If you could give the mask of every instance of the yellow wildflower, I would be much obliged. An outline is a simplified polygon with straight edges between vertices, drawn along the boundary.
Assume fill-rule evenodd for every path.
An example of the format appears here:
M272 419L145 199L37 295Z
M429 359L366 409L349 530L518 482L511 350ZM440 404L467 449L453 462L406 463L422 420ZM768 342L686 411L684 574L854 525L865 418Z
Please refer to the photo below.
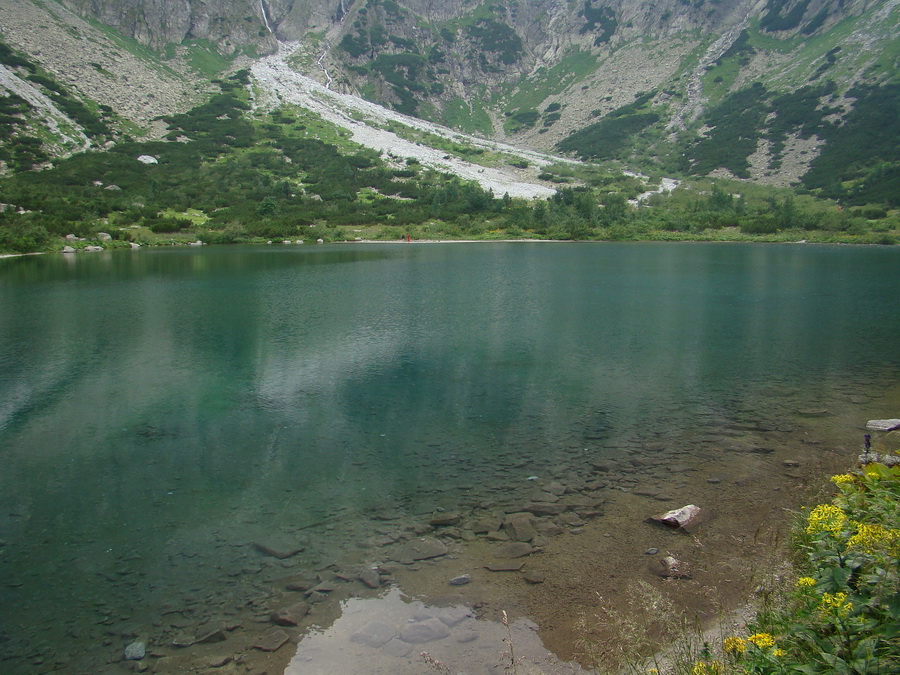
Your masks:
M870 554L879 551L886 551L892 553L897 553L897 549L900 549L900 530L889 529L879 524L854 523L858 531L847 541L847 549L858 549Z
M834 535L836 535L847 526L848 520L843 510L836 506L828 504L816 506L810 513L807 518L808 524L806 529L806 533L813 534L820 532L830 532Z
M746 641L753 643L756 647L761 648L771 647L775 645L775 639L770 633L758 633L748 637Z
M873 479L878 479L882 477L881 473L874 464L868 464L863 468L866 478Z
M799 577L796 582L796 586L801 588L808 587L814 587L816 584L816 579L809 577Z
M839 487L843 485L853 483L856 477L852 474L839 474L831 477L831 481Z
M772 652L772 656L779 658L783 657L787 655L787 652L784 650L779 648L775 648Z
M721 662L717 661L708 661L695 662L691 671L691 675L722 675L723 669Z
M727 653L743 654L746 650L746 641L742 638L734 636L726 637L723 643L724 651Z
M846 592L830 593L825 591L819 603L819 609L822 614L833 614L836 616L846 616L852 608L852 603L847 600L848 596Z

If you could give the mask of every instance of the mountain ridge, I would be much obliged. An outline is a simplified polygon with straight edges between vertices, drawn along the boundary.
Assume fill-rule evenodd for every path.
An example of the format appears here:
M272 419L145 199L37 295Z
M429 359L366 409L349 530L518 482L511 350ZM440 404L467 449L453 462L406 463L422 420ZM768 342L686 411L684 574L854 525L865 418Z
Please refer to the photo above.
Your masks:
M410 0L243 0L200 2L189 0L63 0L59 3L11 0L0 14L0 35L54 73L88 104L112 107L126 134L152 133L154 117L184 110L207 95L217 74L232 72L276 51L280 41L295 40L300 46L291 61L292 68L340 93L351 93L403 113L508 144L656 173L720 176L785 186L802 184L821 152L865 98L851 95L868 87L884 88L898 81L898 0L662 0L652 3L617 0L497 2ZM32 25L43 23L53 35L52 45L12 17L30 8ZM803 92L802 111L779 121L784 97ZM733 115L727 110L749 96L753 99L753 115ZM733 143L722 140L735 130L744 127L746 139Z

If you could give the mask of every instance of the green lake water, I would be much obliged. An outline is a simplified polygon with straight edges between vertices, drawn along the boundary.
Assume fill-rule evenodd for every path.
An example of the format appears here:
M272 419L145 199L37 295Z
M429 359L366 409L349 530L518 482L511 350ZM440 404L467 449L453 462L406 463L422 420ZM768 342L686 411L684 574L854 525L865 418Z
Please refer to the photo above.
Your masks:
M882 393L896 387L900 370L900 248L810 245L450 243L161 249L0 259L0 670L6 673L94 672L117 657L133 635L158 643L208 622L214 607L233 613L264 604L272 585L292 564L314 569L373 557L387 522L427 520L432 511L501 502L528 489L529 478L577 474L587 461L658 451L670 439L701 439L728 425L792 426L796 414L822 414L834 438L852 445L868 417L898 417L900 410L886 409ZM254 543L305 548L286 563L261 556ZM678 460L727 463L710 443Z

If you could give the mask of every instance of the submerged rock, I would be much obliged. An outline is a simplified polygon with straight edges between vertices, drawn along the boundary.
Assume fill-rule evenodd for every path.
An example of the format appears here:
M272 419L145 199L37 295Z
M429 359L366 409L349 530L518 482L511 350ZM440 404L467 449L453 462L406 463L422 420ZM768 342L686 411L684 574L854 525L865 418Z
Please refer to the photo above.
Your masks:
M376 570L367 568L360 572L358 576L359 581L369 588L375 589L380 587L382 583L381 576Z
M284 559L289 558L303 551L303 547L295 544L279 541L254 541L253 546L258 550L266 555L279 559Z
M308 604L304 602L300 602L273 612L270 618L273 623L282 626L297 626L303 618L308 613L310 608Z
M449 584L455 586L461 586L470 583L471 579L470 575L464 574L450 579Z
M540 550L525 542L512 542L502 546L495 552L495 557L512 559L527 556Z
M691 567L688 563L678 560L672 556L667 556L657 561L656 573L663 577L679 579L691 577Z
M461 521L461 517L458 513L452 512L434 512L429 523L433 526L450 526L459 524Z
M509 514L503 524L503 527L512 541L523 542L527 542L532 541L537 534L534 525L535 520L533 514L525 512Z
M521 570L525 563L523 562L502 562L500 563L491 563L483 567L488 570L494 572L516 572Z
M251 647L267 652L273 652L277 650L289 640L289 636L283 630L273 628L268 631L255 642Z
M144 658L146 654L146 650L145 643L141 642L133 642L125 647L124 654L125 660L140 660Z
M372 621L355 633L350 636L350 641L359 644L370 647L380 647L393 639L396 634L394 627L390 624L377 621Z
M651 517L652 521L659 522L673 529L685 529L698 523L701 515L701 508L696 505L690 504L680 508L669 511L660 515Z
M450 551L444 543L433 537L423 537L408 541L395 552L394 559L400 562L409 562L434 558L445 555Z
M430 618L405 626L399 635L399 639L404 642L414 644L421 644L445 638L450 635L450 631L444 623L436 618Z

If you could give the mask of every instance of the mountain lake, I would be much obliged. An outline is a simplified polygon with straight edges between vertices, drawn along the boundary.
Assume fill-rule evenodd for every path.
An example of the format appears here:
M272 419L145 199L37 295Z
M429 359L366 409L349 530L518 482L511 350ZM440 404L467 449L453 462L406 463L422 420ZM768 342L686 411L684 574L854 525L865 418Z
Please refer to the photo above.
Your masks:
M626 613L635 583L656 589L684 610L707 619L750 598L770 571L797 509L828 489L827 476L854 465L869 418L900 417L900 248L771 244L487 242L180 247L0 259L0 670L7 674L165 672L424 673L439 659L455 672L501 672L509 635L536 672L575 672L603 637L602 606ZM690 504L701 507L702 523L688 534L647 521L648 517ZM687 578L667 578L658 567L664 555L691 565Z

